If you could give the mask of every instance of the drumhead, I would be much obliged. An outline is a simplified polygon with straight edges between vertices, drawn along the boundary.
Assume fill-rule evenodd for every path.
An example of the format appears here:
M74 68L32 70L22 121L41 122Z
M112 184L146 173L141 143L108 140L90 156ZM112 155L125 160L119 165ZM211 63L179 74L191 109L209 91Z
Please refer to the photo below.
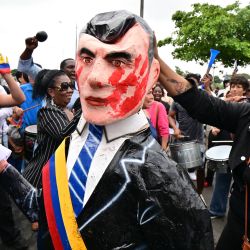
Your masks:
M27 126L25 129L25 131L26 133L37 134L37 125L29 125L31 126Z
M221 146L216 146L212 147L206 151L205 155L208 160L219 161L227 161L229 157L230 152L232 147L231 145L219 145Z

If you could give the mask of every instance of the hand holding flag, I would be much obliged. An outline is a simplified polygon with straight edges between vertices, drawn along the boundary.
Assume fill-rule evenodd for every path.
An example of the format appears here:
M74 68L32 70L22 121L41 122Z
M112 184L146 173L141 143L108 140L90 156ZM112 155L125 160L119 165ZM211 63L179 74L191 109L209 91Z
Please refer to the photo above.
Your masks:
M4 57L0 52L0 74L9 74L11 72L9 63L8 62L8 58L6 57L5 59Z

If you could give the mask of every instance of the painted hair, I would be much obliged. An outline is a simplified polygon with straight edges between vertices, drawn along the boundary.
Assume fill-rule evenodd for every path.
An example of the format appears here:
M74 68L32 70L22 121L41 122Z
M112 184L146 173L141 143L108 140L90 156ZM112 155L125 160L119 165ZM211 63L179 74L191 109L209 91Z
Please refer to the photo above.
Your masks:
M110 44L114 43L123 36L124 36L129 29L137 23L139 23L142 28L149 34L149 47L148 51L149 63L151 64L154 54L154 34L152 30L149 26L144 19L136 15L125 10L119 10L121 11L116 11L101 13L92 18L87 24L85 28L83 28L80 34L84 33L93 36L99 40L104 43L110 43Z
M54 87L55 82L55 78L62 75L66 75L66 73L64 71L60 70L52 70L44 69L39 72L36 77L35 80L33 88L33 94L32 96L33 98L42 97L42 98L46 96L48 97L48 96L47 92L48 88Z

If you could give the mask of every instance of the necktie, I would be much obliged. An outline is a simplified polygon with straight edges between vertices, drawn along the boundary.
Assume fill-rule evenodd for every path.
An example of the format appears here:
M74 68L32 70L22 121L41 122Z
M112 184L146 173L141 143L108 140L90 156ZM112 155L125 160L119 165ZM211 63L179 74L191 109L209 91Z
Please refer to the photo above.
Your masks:
M87 178L90 166L95 153L101 141L103 129L103 127L91 124L89 124L89 132L85 143L73 167L69 180L69 185L71 198L75 214L77 216L79 215L83 207L83 201L84 197Z

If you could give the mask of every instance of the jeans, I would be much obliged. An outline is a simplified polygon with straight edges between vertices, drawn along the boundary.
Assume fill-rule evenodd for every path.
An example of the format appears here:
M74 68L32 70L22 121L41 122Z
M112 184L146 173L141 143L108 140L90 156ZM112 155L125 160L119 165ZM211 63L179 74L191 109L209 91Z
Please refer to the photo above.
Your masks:
M214 215L220 216L224 216L226 212L228 197L231 185L232 175L231 173L220 173L216 172L215 186L214 188L210 206L210 212Z

